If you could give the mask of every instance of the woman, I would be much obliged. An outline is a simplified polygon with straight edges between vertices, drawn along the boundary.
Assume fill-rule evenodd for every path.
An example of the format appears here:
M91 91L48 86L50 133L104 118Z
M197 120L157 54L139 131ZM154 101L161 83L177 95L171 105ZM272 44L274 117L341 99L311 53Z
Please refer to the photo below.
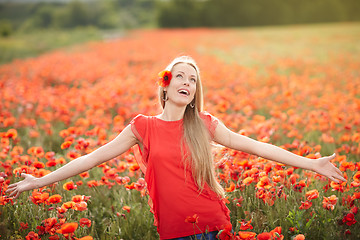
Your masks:
M216 180L210 146L210 141L214 141L224 146L296 167L311 170L327 177L335 182L346 181L339 170L330 162L336 155L314 159L310 159L296 155L273 145L256 141L231 131L224 126L219 120L202 110L203 101L202 88L198 67L191 57L180 57L175 59L161 74L159 81L160 99L163 110L159 116L150 116L138 115L131 122L115 139L91 153L76 159L44 177L36 178L27 174L21 174L25 179L8 187L9 196L18 197L20 193L54 183L76 175L90 169L123 153L137 143L142 157L138 161L144 172L150 197L149 202L153 212L156 225L161 239L188 239L195 234L206 236L206 239L215 239L217 231L230 224L229 211L223 202L224 196L224 190Z

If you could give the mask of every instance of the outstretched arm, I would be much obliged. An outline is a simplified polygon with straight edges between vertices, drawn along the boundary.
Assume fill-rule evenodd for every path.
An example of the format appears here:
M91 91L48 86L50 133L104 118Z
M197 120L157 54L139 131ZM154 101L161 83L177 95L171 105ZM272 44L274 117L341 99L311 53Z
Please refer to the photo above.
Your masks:
M230 130L223 124L219 122L219 123L215 131L214 141L215 141L224 146L240 151L246 152L252 154L271 160L288 165L314 171L318 173L327 177L333 181L337 182L342 181L346 181L342 174L340 170L333 165L330 161L335 158L335 154L327 157L323 157L318 159L311 159L294 154L288 151L276 146L270 144L257 141L245 136L235 133Z
M8 187L7 193L10 193L9 196L10 197L14 196L16 199L22 192L38 188L63 180L81 173L88 170L121 154L125 152L131 147L137 143L137 139L136 138L131 130L131 126L129 124L115 139L92 152L86 155L80 157L68 163L62 167L47 175L40 178L33 177L32 175L22 173L21 176L26 178L24 180L10 185Z

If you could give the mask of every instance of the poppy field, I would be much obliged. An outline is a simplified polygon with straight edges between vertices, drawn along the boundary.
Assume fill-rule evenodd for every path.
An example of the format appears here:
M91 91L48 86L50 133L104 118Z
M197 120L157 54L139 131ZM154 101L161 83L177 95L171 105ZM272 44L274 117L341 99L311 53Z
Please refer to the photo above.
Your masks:
M219 235L219 239L359 239L360 162L360 26L357 22L338 24L309 25L228 29L212 29L134 30L119 39L95 42L50 52L34 58L18 59L8 64L0 65L0 231L1 239L158 239L149 206L144 178L132 149L122 155L79 175L46 187L23 193L15 201L5 195L8 184L19 181L22 171L40 178L82 155L89 153L112 139L138 114L155 115L161 112L157 89L157 75L175 56L191 55L198 63L204 89L205 110L218 118L231 130L258 140L274 144L297 154L313 159L337 153L333 163L343 172L347 182L338 184L312 172L287 166L251 155L215 145L213 151L217 177L227 193L227 205L231 212L232 231L225 225ZM195 213L183 220L195 226L201 220Z

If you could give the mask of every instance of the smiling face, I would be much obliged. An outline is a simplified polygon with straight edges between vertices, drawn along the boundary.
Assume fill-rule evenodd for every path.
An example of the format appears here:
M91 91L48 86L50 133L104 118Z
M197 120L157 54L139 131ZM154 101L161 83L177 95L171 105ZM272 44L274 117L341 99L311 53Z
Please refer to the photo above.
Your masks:
M189 64L185 63L177 63L172 69L172 79L169 85L164 89L167 93L168 101L179 106L185 106L191 103L193 100L196 92L198 77L197 73L194 67Z

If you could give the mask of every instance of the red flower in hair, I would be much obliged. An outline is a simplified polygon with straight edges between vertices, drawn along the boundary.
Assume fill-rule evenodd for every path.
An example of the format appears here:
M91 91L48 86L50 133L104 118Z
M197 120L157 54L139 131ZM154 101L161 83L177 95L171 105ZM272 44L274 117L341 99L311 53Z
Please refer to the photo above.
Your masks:
M167 70L163 71L158 74L159 78L157 83L158 83L159 86L164 87L168 86L169 85L172 78L172 73L169 71L165 71Z

